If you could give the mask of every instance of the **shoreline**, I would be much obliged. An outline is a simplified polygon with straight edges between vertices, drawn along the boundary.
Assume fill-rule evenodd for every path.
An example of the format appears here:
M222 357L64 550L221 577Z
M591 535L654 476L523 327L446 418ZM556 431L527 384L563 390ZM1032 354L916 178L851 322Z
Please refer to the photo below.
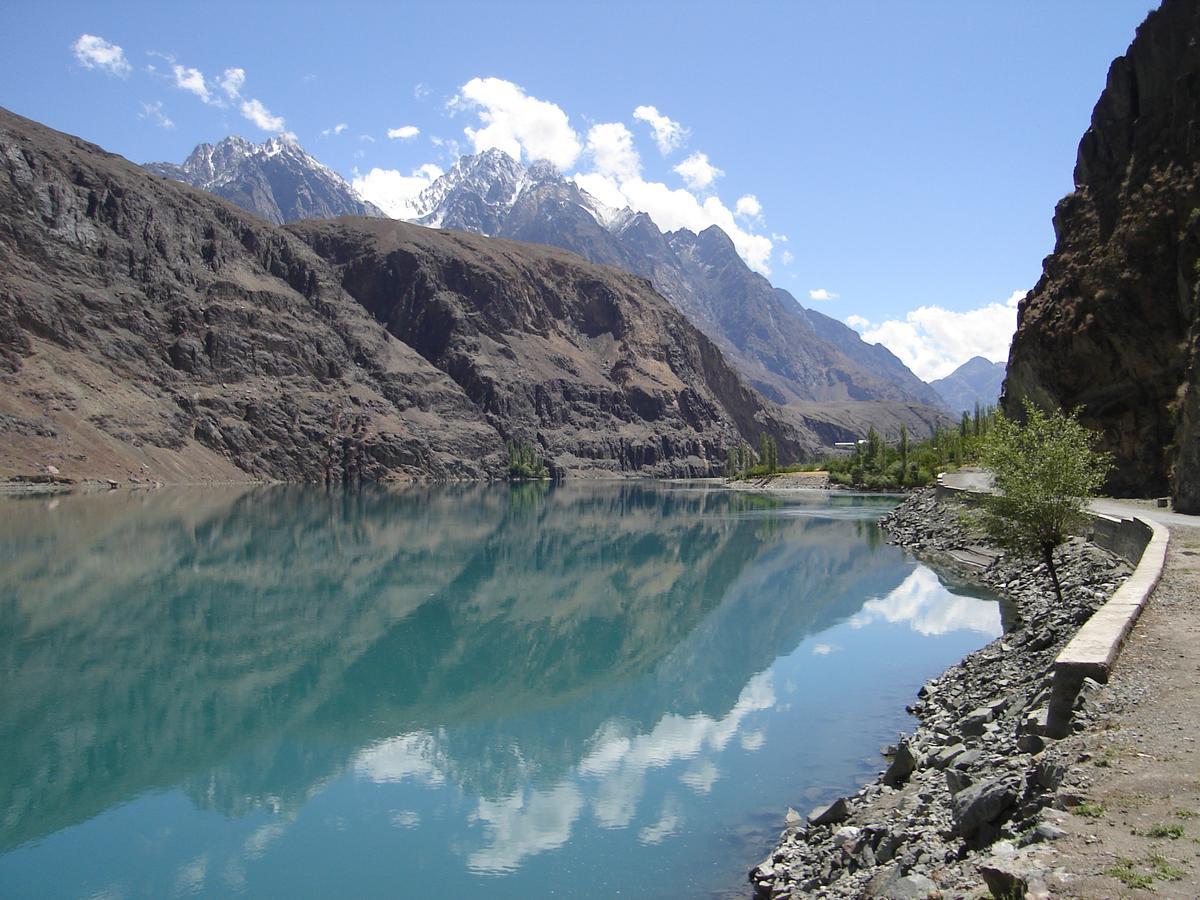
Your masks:
M789 808L782 834L771 855L748 873L755 897L914 897L961 896L1012 889L1012 868L1027 865L1043 843L1060 836L1055 809L1071 805L1067 751L1044 736L1053 660L1082 624L1129 577L1131 565L1079 537L1055 551L1065 600L1058 606L1044 565L1008 558L966 531L956 516L957 501L937 499L933 488L915 492L880 521L889 542L908 549L934 568L984 587L1001 597L1005 633L927 682L907 709L915 718L912 732L891 749L882 774L855 793L814 810L806 817ZM1088 726L1097 685L1090 683L1076 700L1076 731Z

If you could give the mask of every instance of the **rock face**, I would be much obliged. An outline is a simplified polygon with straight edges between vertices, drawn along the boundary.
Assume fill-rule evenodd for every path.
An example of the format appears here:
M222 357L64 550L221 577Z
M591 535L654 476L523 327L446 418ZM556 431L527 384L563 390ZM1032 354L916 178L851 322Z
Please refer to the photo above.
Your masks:
M730 443L772 433L783 451L797 456L818 443L814 435L782 422L775 409L738 379L715 348L642 280L555 251L438 232L378 219L347 220L297 231L331 258L332 266L300 239L206 193L151 174L88 143L0 110L0 474L20 474L55 465L65 476L174 481L264 479L322 481L397 478L485 478L505 473L507 440L526 440L538 446L556 469L677 475L715 471Z
M903 404L941 406L940 397L885 348L864 343L854 331L825 316L803 308L787 291L778 291L742 261L729 237L715 225L698 234L685 230L663 234L647 214L608 208L547 164L538 162L527 169L497 149L463 158L419 197L416 223L564 247L594 262L617 266L647 278L723 351L753 386L777 402L882 400Z
M174 481L263 479L329 481L399 477L473 478L501 472L502 440L453 380L385 331L339 285L325 263L297 239L208 194L155 176L95 146L0 110L0 407L0 473L17 474L53 464L67 476Z
M278 224L299 219L335 217L345 215L384 216L379 208L362 200L342 177L320 163L290 138L274 137L260 145L232 135L215 145L199 144L183 164L147 163L144 168L156 174L186 183L218 195L270 222Z
M949 375L929 383L942 398L946 406L956 413L973 411L977 404L984 407L998 405L1006 370L1005 363L994 363L977 355L964 363Z
M766 430L777 435L781 452L792 458L816 448L816 436L784 424L778 410L744 385L716 348L643 280L610 267L592 265L560 250L449 231L438 231L392 220L351 220L298 222L288 227L333 266L346 290L394 335L439 369L451 375L494 428L509 439L539 444L561 468L632 469L655 473L704 474L721 464L725 447Z
M1119 496L1152 496L1173 490L1178 510L1200 512L1200 375L1198 371L1197 264L1200 254L1200 74L1200 6L1189 0L1167 0L1141 25L1126 55L1115 60L1078 152L1074 191L1059 203L1055 213L1056 246L1036 287L1020 305L1018 329L1011 350L1004 397L1006 412L1019 412L1023 397L1044 405L1083 406L1082 422L1103 432L1103 447L1117 457L1108 489Z

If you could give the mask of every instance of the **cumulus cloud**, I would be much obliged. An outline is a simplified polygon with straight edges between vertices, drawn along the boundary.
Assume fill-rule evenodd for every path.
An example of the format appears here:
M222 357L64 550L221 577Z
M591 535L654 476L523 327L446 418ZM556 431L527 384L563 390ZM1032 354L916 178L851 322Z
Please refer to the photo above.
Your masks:
M226 68L219 85L229 98L233 100L238 98L245 81L246 74L243 68Z
M565 112L555 104L529 96L520 86L500 78L471 78L449 102L450 110L470 110L477 113L481 127L465 127L464 133L473 146L476 153L493 148L501 149L517 160L546 160L559 169L565 169L573 164L582 151L578 136L572 128Z
M201 71L195 68L175 64L172 68L175 86L193 94L206 104L212 104L216 102L216 98L212 95L205 78Z
M413 139L420 134L420 129L416 126L410 125L406 125L395 128L388 129L387 135L390 139L407 140Z
M736 202L735 207L735 211L738 216L754 219L760 217L762 211L762 207L756 196L751 194L747 194L739 198Z
M686 139L689 131L679 123L660 113L654 105L643 105L636 108L633 113L635 119L646 122L652 129L655 142L661 154L665 156L680 146Z
M640 159L633 145L633 136L623 123L605 123L593 126L588 132L586 147L597 173L601 175L614 178L619 182L637 178L640 172Z
M706 154L696 152L674 167L674 171L682 177L689 188L693 190L705 190L719 177L725 173L711 164Z
M142 111L138 115L139 118L149 120L161 127L168 130L174 128L174 123L163 111L163 104L160 100L152 103L142 102Z
M399 170L374 168L364 175L355 175L351 185L361 198L375 204L392 218L411 218L418 215L414 203L421 192L444 173L437 165L425 164L416 169L409 175L403 175Z
M420 82L413 87L413 95L416 100L421 101L425 100L432 93L432 89L425 84Z
M811 301L828 301L838 299L840 295L823 288L811 289L807 293Z
M852 314L844 320L847 325L853 329L861 333L870 327L870 321L862 316Z
M770 239L742 228L732 211L715 196L709 196L702 201L685 188L673 189L660 182L648 182L637 176L623 181L599 172L572 176L576 183L606 205L616 208L627 205L633 210L647 213L661 230L671 231L683 228L697 233L713 225L720 227L732 240L739 254L750 267L765 275L770 274L769 261L773 246Z
M261 129L268 132L282 132L285 128L285 121L283 117L274 115L257 99L250 99L242 102L240 109L243 116Z
M846 319L847 323L860 332L865 341L883 344L905 363L919 377L927 381L944 377L972 357L981 356L994 362L1005 361L1016 325L1017 306L1026 291L1015 291L1007 300L995 302L964 312L954 312L935 305L922 306L907 313L903 320L890 319L878 324L869 323L856 316Z
M791 251L784 249L779 257L783 265L790 266L794 260L794 256Z
M322 137L335 136L339 135L348 129L348 123L339 123L329 128L323 129L320 133Z
M121 78L127 77L133 69L125 57L123 49L101 37L89 34L81 34L71 46L76 59L86 69L96 69Z

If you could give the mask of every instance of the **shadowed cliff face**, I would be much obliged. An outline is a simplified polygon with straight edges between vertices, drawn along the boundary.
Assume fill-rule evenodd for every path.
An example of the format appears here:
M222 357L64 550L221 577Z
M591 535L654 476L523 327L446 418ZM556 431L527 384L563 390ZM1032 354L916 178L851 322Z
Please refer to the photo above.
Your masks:
M714 346L642 278L555 249L383 220L345 219L287 225L333 266L345 288L393 334L455 380L478 407L486 421L507 437L539 443L561 469L634 470L657 474L706 474L721 467L724 449L741 439L755 444L760 431L774 434L786 459L814 451L819 443L811 431L783 422L779 410L746 387Z
M1174 490L1179 509L1200 511L1200 409L1197 398L1197 260L1200 256L1200 27L1200 7L1187 0L1168 0L1142 24L1126 55L1113 62L1107 84L1080 144L1075 174L1076 190L1060 202L1055 213L1056 246L1036 287L1022 303L1011 352L1003 402L1008 414L1018 414L1026 396L1042 405L1083 406L1082 422L1103 432L1103 448L1115 454L1117 465L1107 488L1118 496L1166 494L1174 470Z

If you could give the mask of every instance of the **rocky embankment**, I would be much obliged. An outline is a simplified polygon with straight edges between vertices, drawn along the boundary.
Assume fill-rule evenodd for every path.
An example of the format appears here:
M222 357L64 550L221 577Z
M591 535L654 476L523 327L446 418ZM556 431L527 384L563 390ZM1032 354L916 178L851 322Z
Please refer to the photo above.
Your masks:
M1053 660L1083 622L1111 595L1131 571L1128 563L1079 538L1055 552L1065 598L1058 604L1045 567L999 555L963 525L959 504L938 501L931 489L914 495L881 521L891 541L910 549L934 565L954 568L1006 600L1005 634L923 686L909 711L919 720L915 730L886 751L887 767L879 779L854 794L813 811L807 818L789 809L786 827L773 854L749 873L756 897L955 897L976 894L986 885L995 896L1039 895L1058 876L1042 847L1060 835L1053 811L1077 804L1065 753L1043 735ZM1096 685L1087 681L1076 705L1075 728L1086 728Z

